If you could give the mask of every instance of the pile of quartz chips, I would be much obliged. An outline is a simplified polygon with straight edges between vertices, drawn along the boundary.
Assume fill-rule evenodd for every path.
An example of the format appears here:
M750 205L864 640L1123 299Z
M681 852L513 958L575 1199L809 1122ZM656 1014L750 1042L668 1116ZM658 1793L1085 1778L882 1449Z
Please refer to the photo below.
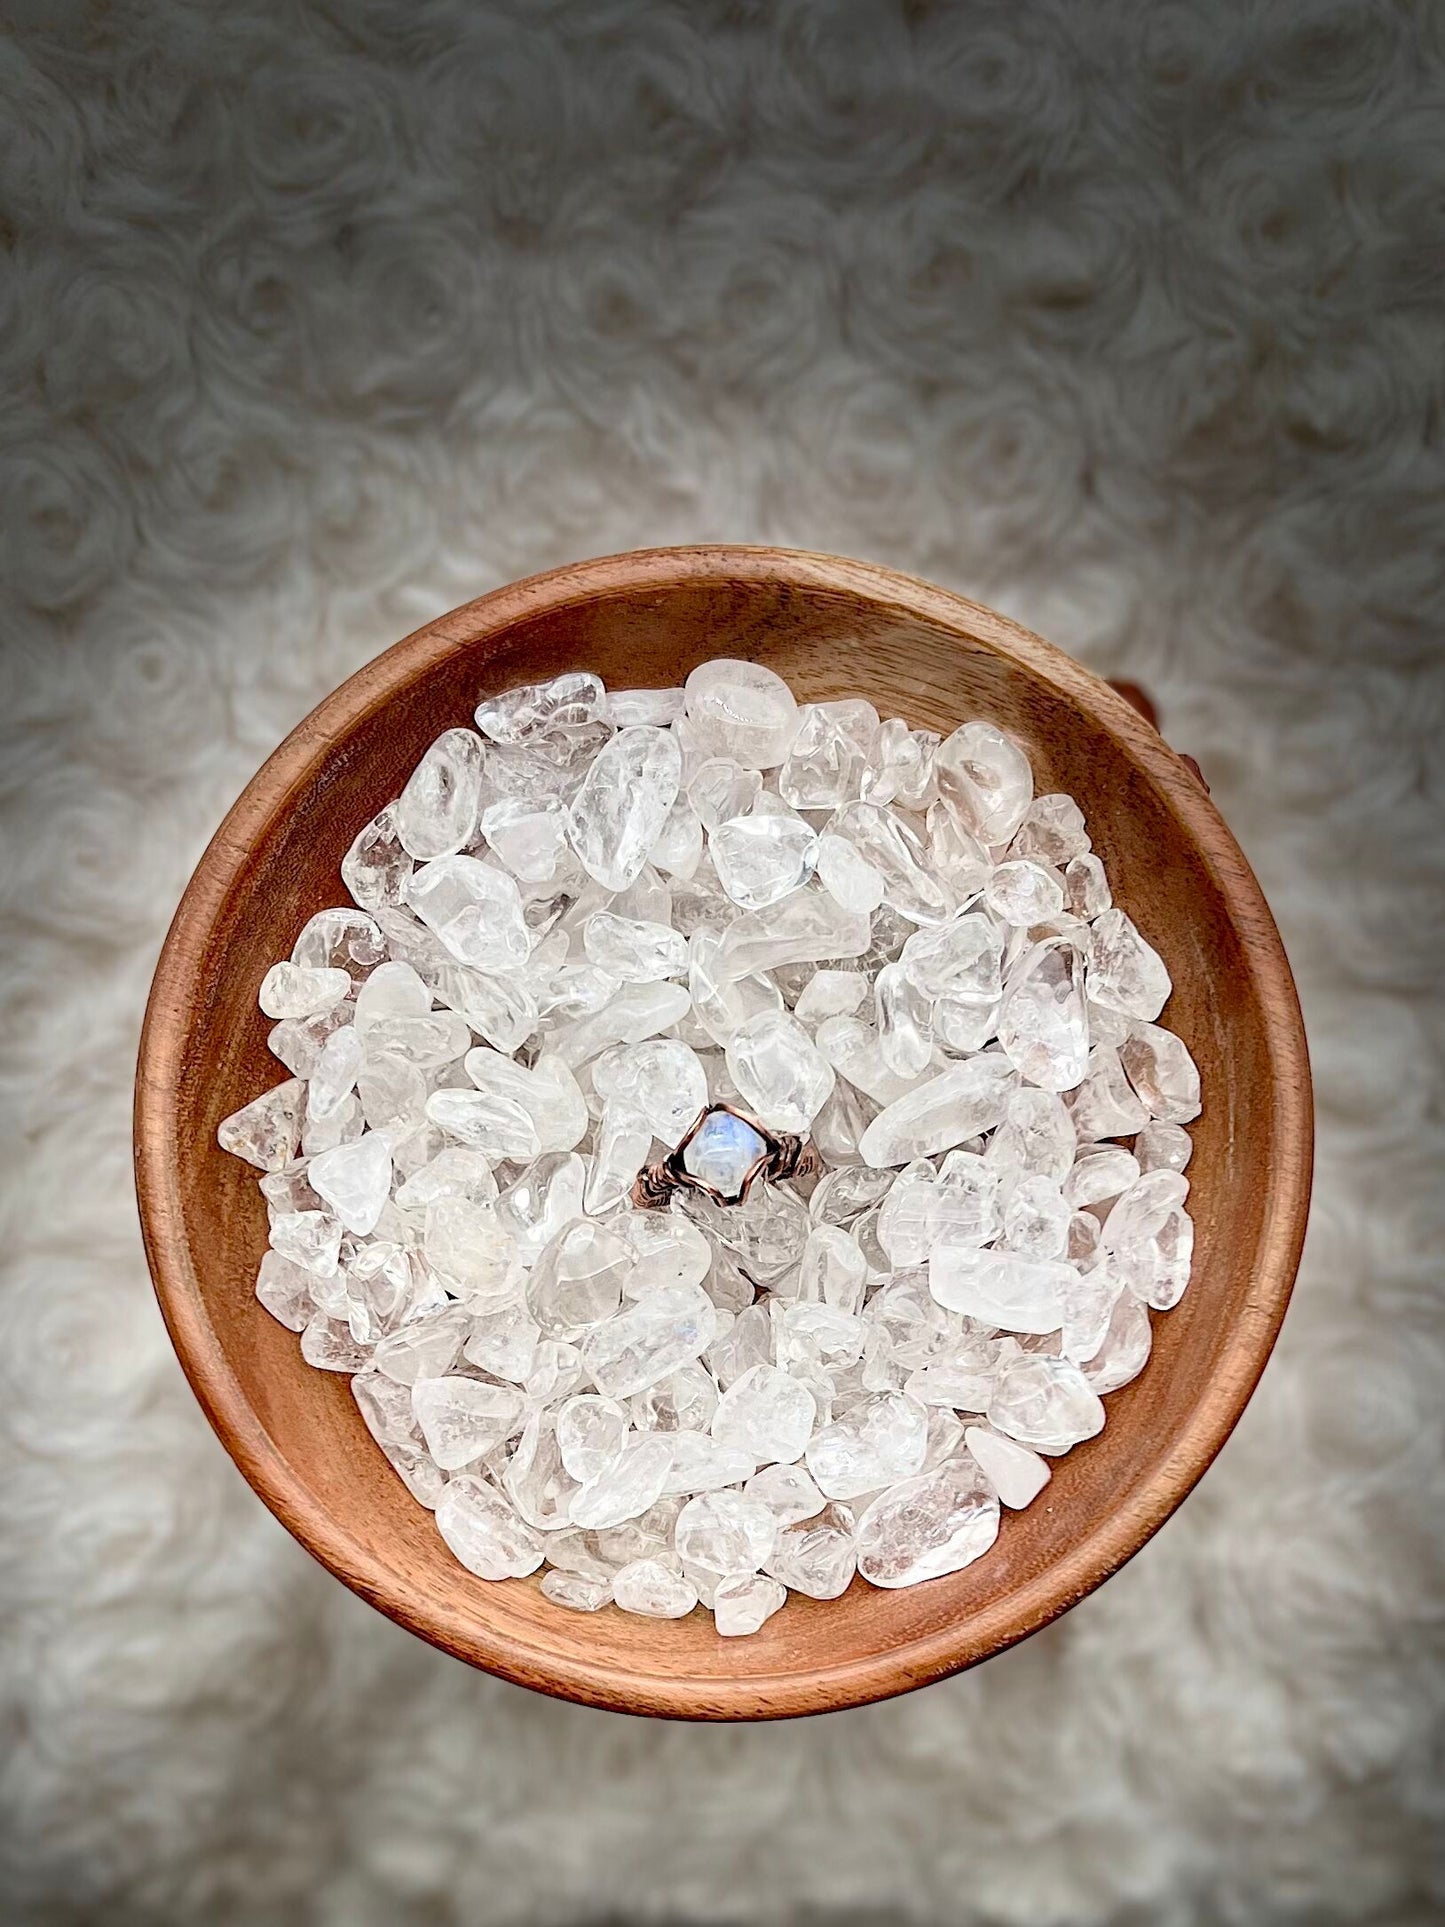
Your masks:
M1186 1123L1199 1113L1199 1075L1182 1041L1156 1023L1172 988L1162 961L1120 907L1072 798L1037 794L1022 747L982 720L941 739L853 700L803 705L764 667L716 659L675 689L611 692L586 672L484 698L471 728L448 729L346 855L341 875L355 906L318 913L259 988L273 1051L292 1076L220 1125L220 1144L261 1168L271 1236L255 1289L314 1367L345 1373L374 1440L464 1567L491 1581L535 1572L558 1605L674 1617L706 1605L723 1635L753 1633L796 1592L827 1600L854 1578L900 1588L958 1570L989 1550L1004 1507L1029 1505L1057 1457L1101 1430L1105 1397L1144 1368L1155 1311L1177 1303L1190 1272ZM810 1135L825 1164L821 1180L756 1186L736 1205L687 1190L656 1211L630 1204L638 1170L673 1149L709 1103L732 1104L773 1131ZM737 1151L720 1132L718 1180Z

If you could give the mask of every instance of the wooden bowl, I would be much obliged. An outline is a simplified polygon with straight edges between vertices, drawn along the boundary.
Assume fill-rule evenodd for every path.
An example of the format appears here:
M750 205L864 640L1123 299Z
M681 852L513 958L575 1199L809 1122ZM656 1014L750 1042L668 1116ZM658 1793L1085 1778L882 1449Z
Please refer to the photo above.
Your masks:
M454 1656L527 1686L613 1710L702 1719L768 1718L838 1709L908 1690L978 1662L1041 1627L1108 1578L1171 1515L1220 1449L1258 1380L1287 1305L1303 1237L1311 1172L1312 1110L1305 1042L1289 965L1255 877L1196 777L1122 696L1017 624L932 585L860 562L765 548L692 547L589 560L498 590L429 624L362 669L294 730L245 790L205 853L178 910L157 969L140 1052L136 1113L137 1182L146 1246L163 1313L182 1364L215 1430L257 1493L306 1548L364 1599ZM882 711L946 733L966 718L990 718L1028 746L1039 787L1078 798L1120 900L1163 954L1176 984L1166 1017L1201 1066L1205 1099L1190 1174L1197 1243L1193 1283L1178 1309L1156 1319L1154 1354L1142 1377L1109 1399L1106 1430L1055 1463L1052 1484L971 1569L906 1591L878 1591L860 1581L831 1604L793 1597L756 1638L722 1640L701 1610L680 1622L572 1613L543 1599L535 1579L486 1584L459 1567L367 1435L343 1377L314 1371L252 1295L267 1228L253 1170L216 1148L217 1121L280 1079L255 998L260 978L314 910L346 900L337 867L355 832L392 798L427 745L443 728L468 723L479 693L585 666L616 687L676 685L701 660L721 655L765 661L807 699L867 696Z

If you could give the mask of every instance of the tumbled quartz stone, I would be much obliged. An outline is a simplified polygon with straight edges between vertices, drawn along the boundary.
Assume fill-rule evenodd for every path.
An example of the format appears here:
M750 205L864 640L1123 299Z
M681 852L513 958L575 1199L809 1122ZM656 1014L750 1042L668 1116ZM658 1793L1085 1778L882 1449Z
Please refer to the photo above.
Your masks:
M625 891L639 876L672 810L681 782L681 752L671 732L636 725L619 731L596 756L570 806L568 836L587 874L609 891Z
M863 773L859 792L864 800L882 804L893 802L913 811L924 810L937 799L937 787L933 759L941 739L935 731L910 729L901 718L889 718L881 727L867 768Z
M764 1466L747 1479L744 1488L745 1495L766 1504L773 1513L780 1530L803 1520L811 1519L823 1509L825 1502L812 1477L801 1464L776 1463Z
M758 812L721 822L712 832L709 846L718 877L729 898L745 910L763 910L801 887L812 873L818 846L817 833L801 818L789 812Z
M1134 1155L1141 1173L1163 1168L1181 1172L1187 1167L1192 1155L1193 1145L1190 1135L1178 1125L1155 1121L1139 1132L1134 1144Z
M1129 1291L1123 1291L1115 1302L1107 1329L1099 1347L1081 1367L1084 1376L1096 1394L1103 1396L1132 1381L1143 1369L1148 1360L1152 1345L1152 1330L1148 1308Z
M344 1227L361 1237L371 1234L391 1193L392 1163L390 1147L383 1134L372 1132L312 1159L307 1176L314 1189L331 1207Z
M420 861L428 861L461 851L476 831L481 804L484 749L480 738L468 729L451 729L436 739L414 770L394 808L397 837L408 854Z
M756 1572L770 1555L777 1535L777 1522L771 1509L760 1501L734 1491L703 1493L689 1500L678 1516L674 1541L679 1556L688 1565L718 1575Z
M583 932L584 949L589 960L622 983L646 983L687 974L688 950L684 939L673 927L599 911L588 919Z
M700 1356L712 1342L717 1326L717 1313L707 1293L698 1285L666 1287L626 1306L612 1318L588 1332L581 1345L583 1361L597 1388L605 1396L624 1399L659 1382L674 1370Z
M1174 1124L1185 1124L1200 1115L1200 1075L1186 1046L1178 1036L1153 1024L1139 1024L1119 1050L1120 1061L1134 1091L1149 1110L1151 1118Z
M564 861L567 847L565 808L556 796L533 798L507 795L484 807L480 819L480 830L495 859L512 875L532 885L552 881Z
M1111 907L1112 898L1104 867L1099 858L1090 852L1069 859L1064 870L1066 906L1071 913L1089 919L1095 918Z
M304 926L293 947L291 962L305 968L335 967L346 969L357 982L364 979L386 954L382 932L376 919L360 909L337 908L317 912Z
M1179 1173L1162 1168L1140 1177L1116 1202L1105 1221L1102 1240L1117 1273L1133 1293L1156 1309L1167 1310L1179 1301L1189 1281L1193 1247L1193 1226L1183 1206L1189 1182Z
M487 1048L477 1048L466 1053L465 1072L480 1095L517 1103L531 1120L540 1154L566 1153L574 1149L584 1137L589 1123L586 1100L567 1062L555 1053L543 1052L530 1070L503 1053Z
M545 682L517 686L500 693L482 697L475 711L476 727L492 741L503 744L522 744L537 741L558 728L592 723L604 712L605 700L602 679L590 672L569 672Z
M514 1387L490 1384L478 1379L448 1376L419 1378L411 1391L413 1411L434 1462L444 1470L456 1470L486 1455L521 1425L525 1407L524 1395Z
M591 1612L599 1610L612 1600L612 1581L606 1577L596 1578L549 1567L541 1579L540 1590L543 1596L553 1603L576 1611Z
M478 1309L493 1306L514 1295L516 1246L500 1224L494 1205L473 1203L462 1197L444 1197L433 1202L426 1209L424 1244L426 1259L453 1292Z
M612 691L606 696L602 714L617 728L638 724L666 727L674 723L683 715L685 707L685 692L680 686L660 689L633 689Z
M998 1034L1005 1055L1027 1082L1054 1093L1072 1089L1082 1081L1088 1064L1089 1026L1083 991L1084 966L1079 953L1068 940L1051 939L1032 947L1012 973L1000 1014Z
M902 817L886 806L861 801L845 805L829 821L827 831L846 840L883 879L885 902L901 915L917 923L942 923L955 909L952 894L930 868L924 843Z
M711 1422L712 1437L749 1455L753 1464L794 1461L801 1456L811 1434L816 1414L816 1401L808 1387L772 1365L759 1365L744 1373L723 1394Z
M1149 1121L1148 1111L1136 1096L1125 1075L1116 1050L1106 1045L1096 1045L1091 1049L1085 1078L1065 1099L1080 1143L1092 1143L1137 1132Z
M613 1575L612 1598L621 1610L637 1615L667 1619L684 1617L698 1605L698 1594L694 1585L675 1567L658 1558L635 1559L623 1566Z
M994 849L1010 842L1022 824L1033 796L1033 781L1029 761L1017 744L990 723L978 722L962 725L940 745L933 760L940 793L956 806L965 827Z
M918 1077L902 1077L883 1058L880 1038L874 1026L860 1019L849 1017L828 1018L818 1026L815 1039L818 1049L841 1077L879 1106L886 1106L918 1088L924 1080Z
M703 828L710 834L722 823L747 814L757 802L762 790L762 778L757 770L744 768L729 758L712 758L703 762L691 776L688 786L688 796Z
M794 1015L800 1022L815 1027L830 1017L850 1016L857 1012L869 994L868 979L859 972L821 969L814 972L798 996L794 1008Z
M859 796L862 779L879 734L879 717L871 704L858 698L802 706L798 713L798 727L787 759L779 772L778 787L783 799L797 809L833 809Z
M422 865L407 882L407 901L421 920L434 932L449 953L460 962L482 971L514 970L526 961L532 944L515 879L495 866L466 855L454 854Z
M815 1223L810 1231L799 1263L797 1296L805 1302L820 1302L849 1313L855 1313L861 1309L868 1281L868 1261L856 1238L840 1226Z
M1073 1276L1072 1268L1059 1260L1039 1260L1005 1250L943 1244L935 1247L929 1259L929 1284L934 1298L949 1310L1008 1331L1042 1333L1059 1330L1064 1320L1064 1293Z
M907 976L901 962L884 965L875 980L875 1008L879 1045L884 1060L895 1073L906 1078L920 1077L928 1067L933 1057L932 1009L929 1002Z
M802 1026L787 1012L765 1012L739 1027L728 1040L726 1052L727 1069L746 1104L762 1122L777 1131L805 1133L833 1088L834 1071Z
M1082 812L1072 797L1065 794L1052 793L1034 797L1010 846L1010 855L1036 859L1051 865L1060 865L1090 850L1090 841Z
M269 969L261 985L258 1001L263 1014L276 1019L296 1019L317 1015L332 1008L347 997L352 987L351 975L344 968L307 968L287 962L278 962Z
M623 1285L634 1263L631 1247L605 1225L579 1217L563 1227L541 1251L528 1277L527 1306L543 1333L559 1338L601 1322L619 1309Z
M757 1459L739 1447L721 1442L706 1433L690 1430L666 1433L672 1449L671 1467L664 1488L664 1495L691 1495L738 1485L752 1475Z
M531 1112L514 1096L506 1093L442 1089L425 1098L425 1116L447 1133L492 1159L530 1159L541 1153L541 1140Z
M341 863L342 880L357 904L368 911L399 906L404 900L405 884L413 869L413 859L401 842L397 829L397 804L389 804L358 834Z
M1055 1180L1042 1176L1028 1175L1017 1180L1008 1194L1003 1210L1003 1232L1009 1251L1032 1259L1049 1260L1062 1257L1067 1247L1072 1209Z
M759 1631L764 1623L786 1603L786 1588L779 1582L761 1573L729 1574L715 1588L712 1602L716 1631L720 1637L748 1636Z
M730 983L763 970L774 970L790 964L839 960L864 954L872 936L871 919L864 913L846 911L823 889L810 887L797 891L766 912L745 912L725 930L717 960L719 980Z
M686 715L692 737L703 756L727 758L749 769L764 770L777 767L788 756L799 730L799 710L791 691L781 678L760 664L719 658L699 664L687 678L685 686Z
M1029 860L1012 860L999 864L992 872L985 887L984 898L987 907L1008 924L1027 927L1044 922L1062 912L1065 898L1061 881L1045 866Z
M928 1473L909 1479L878 1496L859 1517L856 1534L858 1569L861 1576L880 1588L905 1587L961 1570L982 1556L993 1545L999 1530L999 1498L978 1465L966 1451Z
M986 1007L997 1003L1002 993L1002 939L998 926L982 914L966 912L936 928L918 930L906 940L899 960L906 975L925 998L932 1002L947 997Z
M616 1043L637 1044L673 1026L688 1010L691 1000L688 989L679 983L663 981L622 986L599 1010L552 1034L551 1047L561 1060L576 1070Z
M563 1465L572 1477L584 1484L598 1479L611 1468L621 1454L629 1429L629 1416L626 1408L617 1401L594 1395L583 1394L566 1400L556 1413L556 1440Z
M481 1578L492 1580L526 1576L543 1563L544 1551L542 1536L521 1520L506 1499L479 1478L467 1475L451 1479L435 1510L436 1523L441 1536L460 1563Z
M276 1320L294 1332L303 1331L317 1309L311 1294L312 1275L274 1250L268 1250L263 1256L257 1276L255 1290L256 1298Z
M826 1498L844 1500L869 1493L914 1475L921 1466L927 1443L927 1413L921 1405L901 1393L885 1392L862 1399L835 1422L816 1431L806 1450L807 1468Z
M651 1292L670 1286L699 1284L706 1280L716 1258L712 1246L700 1230L678 1210L632 1212L625 1220L614 1220L615 1228L624 1233L635 1259L624 1282L625 1296L639 1300Z
M217 1126L217 1141L221 1148L267 1172L278 1172L295 1157L299 1141L301 1117L305 1099L305 1085L294 1079L280 1084L226 1118Z
M1004 1057L987 1055L955 1063L887 1106L865 1131L860 1147L864 1161L875 1167L902 1163L949 1149L1002 1121L1017 1074Z
M1151 1022L1158 1017L1173 988L1168 972L1157 952L1144 940L1130 918L1122 910L1108 909L1095 919L1087 978L1088 996L1093 1003L1133 1019Z
M947 798L939 798L929 805L925 819L929 857L935 869L944 877L961 903L975 899L982 891L993 865L988 849L964 823L956 805Z
M991 1137L985 1154L988 1166L1001 1176L1011 1173L1047 1176L1061 1182L1071 1170L1078 1145L1074 1128L1066 1105L1059 1094L1024 1085L1011 1094L1004 1120Z
M815 1514L796 1524L780 1526L772 1551L765 1563L767 1573L789 1588L813 1599L828 1600L841 1596L852 1582L856 1569L853 1517L848 1507L830 1503Z
M1103 1428L1105 1413L1099 1398L1078 1367L1063 1357L1023 1350L1011 1339L1003 1347L996 1373L993 1393L986 1415L993 1428L1052 1457L1061 1455L1083 1440L1094 1436Z
M696 1120L707 1102L707 1075L695 1050L677 1039L659 1038L624 1048L615 1067L611 1092L632 1100L653 1132L665 1145L673 1146Z
M582 1487L572 1500L569 1516L573 1524L593 1531L618 1525L643 1515L662 1495L672 1463L672 1447L665 1434L630 1434L626 1437L617 1456L602 1473Z
M1076 1211L1117 1198L1135 1182L1140 1174L1140 1165L1135 1156L1119 1145L1101 1145L1081 1152L1078 1158L1065 1175L1062 1186L1063 1197Z
M815 865L819 881L839 905L850 912L866 914L876 910L883 901L886 890L885 877L845 837L826 831L818 840Z

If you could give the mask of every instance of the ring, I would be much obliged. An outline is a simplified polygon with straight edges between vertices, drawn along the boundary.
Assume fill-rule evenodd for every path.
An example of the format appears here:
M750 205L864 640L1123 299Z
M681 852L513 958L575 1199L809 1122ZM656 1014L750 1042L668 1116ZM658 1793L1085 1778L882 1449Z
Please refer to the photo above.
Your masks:
M799 1135L771 1132L746 1114L724 1103L705 1107L668 1157L642 1168L632 1190L632 1204L643 1209L663 1208L678 1189L698 1190L722 1206L742 1202L758 1179L772 1181L820 1174L823 1165L815 1146Z

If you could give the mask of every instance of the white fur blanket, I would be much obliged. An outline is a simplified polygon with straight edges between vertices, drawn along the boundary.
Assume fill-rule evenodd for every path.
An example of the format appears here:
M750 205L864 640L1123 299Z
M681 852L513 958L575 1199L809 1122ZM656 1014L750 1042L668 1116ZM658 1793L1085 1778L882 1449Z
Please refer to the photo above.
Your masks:
M1442 13L1406 2L753 0L15 0L0 55L3 682L0 805L5 1165L0 1357L0 1916L17 1923L777 1923L1421 1923L1440 1918L1441 1513L1441 784ZM289 726L353 668L426 616L513 576L586 553L691 538L775 540L885 559L998 603L1100 668L1152 686L1172 739L1199 756L1276 909L1302 985L1320 1090L1318 1210L1294 1310L1257 1400L1200 1491L1125 1573L1047 1633L969 1676L879 1708L774 1729L677 1729L561 1706L464 1670L382 1620L310 1561L254 1500L209 1432L169 1352L142 1263L128 1173L128 1091L143 995L169 913L223 809Z

